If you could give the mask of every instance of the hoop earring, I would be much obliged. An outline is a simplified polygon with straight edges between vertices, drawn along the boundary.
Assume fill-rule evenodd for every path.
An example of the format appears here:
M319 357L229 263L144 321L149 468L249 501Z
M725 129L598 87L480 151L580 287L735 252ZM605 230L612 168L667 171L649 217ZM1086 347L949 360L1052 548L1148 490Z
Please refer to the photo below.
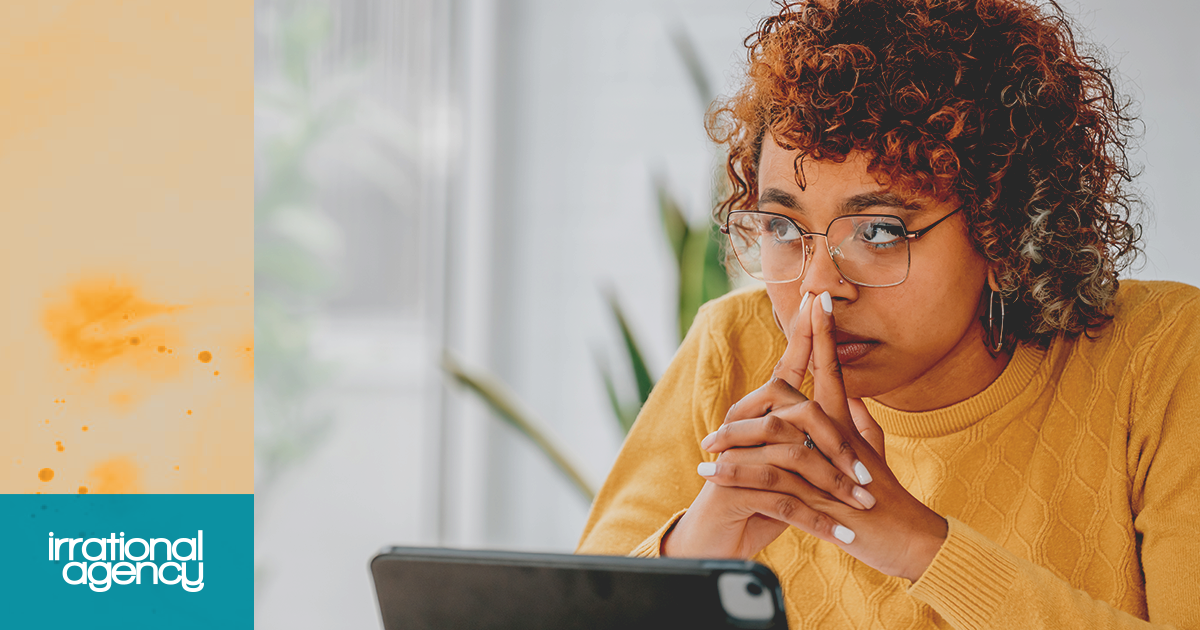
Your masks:
M991 349L997 354L1001 351L1003 344L1005 309L1004 301L1002 295L1000 298L1000 320L999 333L996 335L995 324L993 314L994 300L997 294L995 291L991 291L989 296L988 319L988 329L989 337L995 339L994 345Z

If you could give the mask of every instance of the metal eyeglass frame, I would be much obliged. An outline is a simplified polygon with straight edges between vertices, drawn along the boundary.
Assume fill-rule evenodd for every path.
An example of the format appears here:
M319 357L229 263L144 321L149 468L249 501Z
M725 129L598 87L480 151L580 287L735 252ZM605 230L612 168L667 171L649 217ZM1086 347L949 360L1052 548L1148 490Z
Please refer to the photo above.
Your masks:
M897 286L906 280L911 269L911 248L906 249L909 258L904 277L895 283L878 285L858 282L846 277L828 246L828 231L835 221L849 217L859 218L864 217L871 217L895 219L904 230L904 236L909 241L922 237L939 224L960 211L963 206L959 207L931 224L919 230L909 231L903 219L895 215L877 214L862 214L844 215L831 220L824 233L818 232L807 232L791 218L785 215L757 210L743 210L730 212L725 223L718 229L727 236L741 267L752 277L753 275L736 255L736 250L730 230L730 222L735 214L757 214L778 217L790 222L800 233L802 238L820 236L825 238L832 262L846 280L858 286L877 288ZM767 283L786 283L803 279L806 275L808 265L812 258L813 250L805 243L805 257L800 274L795 278L788 280L760 280Z

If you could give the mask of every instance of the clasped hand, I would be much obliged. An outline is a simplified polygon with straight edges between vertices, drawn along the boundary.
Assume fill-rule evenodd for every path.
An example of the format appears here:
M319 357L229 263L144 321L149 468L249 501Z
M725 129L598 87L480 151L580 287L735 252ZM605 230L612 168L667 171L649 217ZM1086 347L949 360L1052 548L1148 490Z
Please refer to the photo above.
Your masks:
M878 571L916 581L929 565L947 535L947 521L914 497L899 483L886 464L883 433L860 399L847 399L837 354L832 300L827 293L814 297L806 294L788 334L788 346L770 381L731 407L720 429L705 438L700 447L718 455L715 462L702 462L696 471L707 479L700 493L661 545L664 556L751 558L791 526L836 545ZM797 390L810 367L814 378L814 398L810 401Z

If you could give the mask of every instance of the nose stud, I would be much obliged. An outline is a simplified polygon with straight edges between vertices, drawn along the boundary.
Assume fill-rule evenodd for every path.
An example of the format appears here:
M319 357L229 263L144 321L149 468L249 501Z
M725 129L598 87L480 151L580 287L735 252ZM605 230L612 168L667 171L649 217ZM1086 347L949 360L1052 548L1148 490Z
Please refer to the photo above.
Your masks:
M839 285L844 284L844 280L843 279L839 279Z

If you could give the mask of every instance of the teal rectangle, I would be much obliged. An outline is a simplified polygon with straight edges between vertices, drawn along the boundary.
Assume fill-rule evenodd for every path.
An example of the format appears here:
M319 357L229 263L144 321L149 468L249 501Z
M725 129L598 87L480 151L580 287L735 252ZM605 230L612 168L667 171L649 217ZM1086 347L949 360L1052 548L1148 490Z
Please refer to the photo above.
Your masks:
M0 572L0 628L17 630L57 628L122 629L234 629L253 628L253 495L0 495L0 551L4 570ZM179 584L150 583L151 568L145 567L143 584L111 585L105 592L95 592L86 584L70 585L62 577L70 543L60 547L61 559L50 560L50 531L57 538L106 538L124 531L126 541L135 538L195 539L203 531L203 588L189 593ZM189 561L187 572L189 580L197 578L197 561ZM74 566L67 576L77 580L83 571ZM161 564L164 546L159 542L155 559ZM92 542L88 551L94 558L99 552L99 546ZM81 547L75 546L75 561L84 561ZM94 568L93 575L102 580L105 568ZM188 544L178 546L181 555L187 557ZM175 575L174 567L165 569L168 580ZM140 552L135 542L130 552Z

